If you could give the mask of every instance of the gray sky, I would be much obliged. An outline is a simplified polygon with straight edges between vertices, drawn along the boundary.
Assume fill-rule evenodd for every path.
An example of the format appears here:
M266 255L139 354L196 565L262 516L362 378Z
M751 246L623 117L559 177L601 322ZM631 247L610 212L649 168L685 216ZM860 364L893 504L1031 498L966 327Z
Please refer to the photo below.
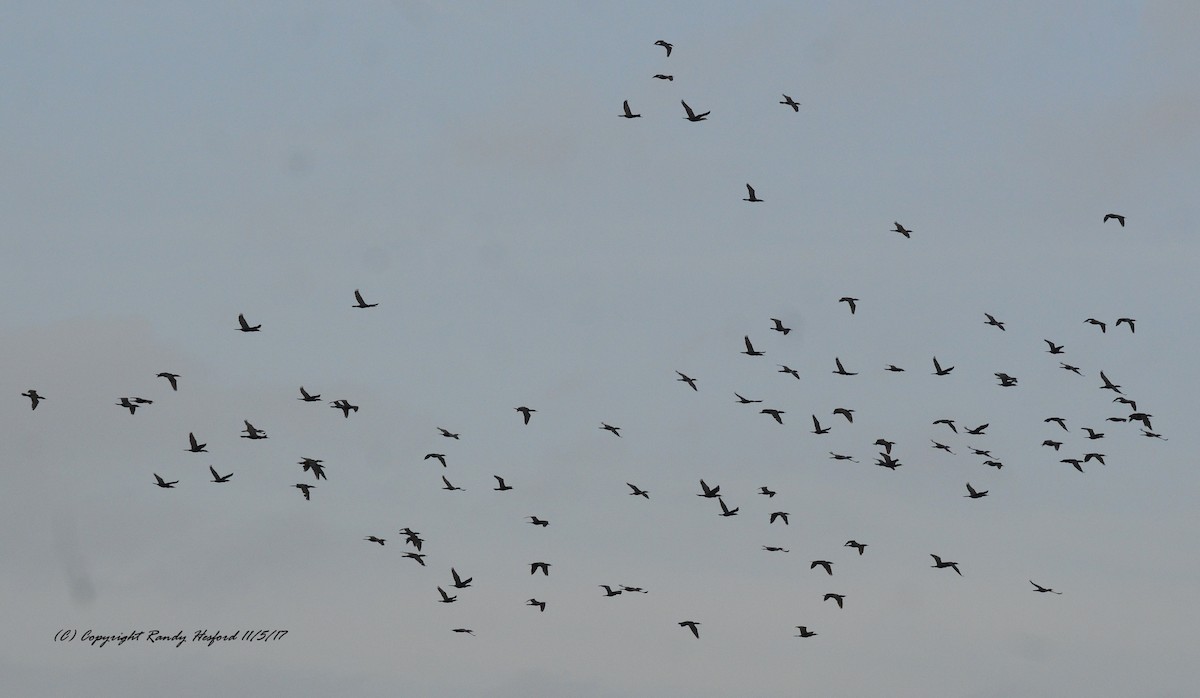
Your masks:
M1197 163L1200 159L1200 10L1188 3L852 3L464 4L456 3L13 4L0 11L1 297L0 455L8 472L0 492L0 674L14 695L313 695L832 696L1191 695L1199 571L1192 424L1195 413ZM52 639L64 627L96 632L288 629L273 643L89 645ZM1168 440L1145 438L1100 383L1103 369ZM329 476L302 498L301 457L323 458ZM436 603L453 567L475 580L453 604ZM404 558L403 526L422 532L427 568ZM717 502L697 497L701 477L741 512L723 519ZM874 466L879 437L896 441L897 471ZM606 598L599 584L642 586L649 593ZM153 399L133 416L115 404L122 395ZM267 431L267 441L239 439L244 419ZM930 567L932 552L959 563L963 575ZM1080 473L1058 459L1103 452ZM362 407L347 420L327 402L340 397ZM33 412L21 394L32 387L48 398ZM1005 467L987 468L970 448L989 450ZM711 116L687 123L680 100ZM995 371L1018 376L1018 387L997 387ZM299 402L299 385L322 395L321 403ZM180 483L171 491L154 487L153 472ZM356 287L376 309L352 310ZM742 356L744 334L767 355ZM548 578L527 571L539 559L552 563ZM262 332L235 332L240 312ZM188 431L210 451L187 453ZM858 376L833 376L835 356ZM955 372L931 376L933 355ZM175 393L157 372L182 374ZM784 409L782 427L758 410ZM617 119L626 98L639 119ZM700 640L676 624L700 621ZM1064 593L1034 594L1029 579ZM514 406L537 409L526 427ZM209 464L233 480L210 483ZM966 481L990 495L966 499ZM746 204L746 182L765 201ZM734 391L765 403L736 405ZM441 491L442 474L465 492ZM811 414L831 432L813 435Z

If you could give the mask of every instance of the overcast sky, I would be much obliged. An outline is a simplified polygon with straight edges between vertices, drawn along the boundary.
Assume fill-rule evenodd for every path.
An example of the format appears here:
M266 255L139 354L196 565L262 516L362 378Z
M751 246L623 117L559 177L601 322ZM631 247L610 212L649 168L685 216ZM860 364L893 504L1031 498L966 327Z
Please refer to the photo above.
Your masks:
M1200 6L1188 3L655 3L21 3L0 9L0 357L0 463L0 676L13 695L670 696L1193 695L1200 553L1195 455L1200 129ZM184 632L190 642L96 646L53 640L59 630ZM288 630L273 643L190 641L200 631ZM1100 370L1152 420L1152 439L1103 386ZM427 567L405 557L404 526L420 532ZM895 471L875 466L880 437L894 442ZM698 497L702 477L738 515L722 518L717 500ZM324 459L329 479L316 482L297 462ZM267 440L239 439L244 419L267 432ZM132 415L116 402L134 396L152 400ZM607 598L599 584L645 588ZM1078 470L1059 460L1102 452ZM688 123L681 99L709 118ZM450 567L475 581L453 590ZM353 309L355 288L376 308ZM239 312L261 332L237 332ZM335 398L361 407L343 419ZM190 431L209 452L187 452ZM962 570L932 568L932 553ZM765 356L744 356L746 335ZM157 373L180 374L177 393ZM27 389L47 398L31 412ZM954 372L933 376L933 356ZM299 401L301 384L322 401Z

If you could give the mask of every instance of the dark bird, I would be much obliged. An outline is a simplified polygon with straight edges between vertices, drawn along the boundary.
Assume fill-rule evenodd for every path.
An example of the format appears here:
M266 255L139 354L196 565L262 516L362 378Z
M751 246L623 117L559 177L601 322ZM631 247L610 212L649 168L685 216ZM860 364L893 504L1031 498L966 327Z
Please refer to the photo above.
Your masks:
M816 416L817 415L812 415L813 425L814 423L814 429L812 433L819 435L825 434L829 432L830 428L826 427L824 428L820 425L819 421Z
M946 445L931 440L934 448L939 450L943 450L953 455L953 451Z
M779 424L783 424L781 417L785 412L781 410L769 408L761 409L759 413L767 414L771 415Z
M884 369L891 372L904 372L905 370L894 365L890 364Z
M609 585L597 585L606 590L605 591L606 597L612 597L621 594L622 590L618 589L616 590L612 589Z
M165 481L161 477L154 473L154 478L155 476L157 486L164 488L173 488L179 481L173 481L169 482Z
M912 230L907 229L898 222L894 222L895 227L892 231L903 235L905 237L910 239Z
M440 602L445 603L451 603L457 600L457 596L451 596L444 590L440 586L436 588L441 596Z
M632 490L629 494L632 496L641 496L649 500L649 495L648 491L643 490L634 485L630 483L626 483L628 487Z
M894 471L897 468L903 464L897 460L892 458L888 453L880 453L880 458L876 460L876 464L881 467L885 467Z
M740 404L744 404L761 403L763 400L754 400L746 398L735 392L735 396L737 397Z
M131 400L139 405L146 404L153 404L153 400L151 400L139 397L132 397Z
M438 427L438 429L442 436L449 438L452 438L458 440L459 438L459 434L450 432L444 428Z
M452 566L451 572L454 582L453 587L460 589L469 587L473 577L468 577L464 581Z
M1109 219L1113 219L1117 220L1120 226L1123 227L1125 226L1125 216L1120 214L1108 213L1103 217L1102 223L1106 223Z
M699 632L697 626L701 623L693 621L683 621L678 623L679 626L689 628L695 637L699 639Z
M1128 325L1131 333L1135 333L1135 320L1131 318L1124 317L1116 320L1115 326L1119 326L1123 323Z
M643 115L632 113L628 100L623 101L623 109L624 113L618 116L629 119L635 118L639 118Z
M254 440L264 439L268 438L265 432L256 428L246 420L243 421L246 426L245 431L246 433L241 435L241 438L246 438Z
M1101 387L1101 389L1107 389L1112 390L1117 393L1121 395L1120 385L1114 384L1107 378L1103 371L1100 371L1100 376L1104 384Z
M857 375L857 372L848 372L844 367L840 361L841 358L835 357L835 361L837 369L831 373L848 376Z
M988 490L978 491L973 488L969 482L965 484L969 494L963 496L974 499L981 498L988 495Z
M356 301L356 305L351 307L358 308L369 308L376 307L378 303L369 304L364 301L363 297L357 288L354 293Z
M1031 584L1035 587L1034 591L1041 593L1052 593L1061 595L1062 592L1058 592L1050 588L1044 587L1036 583L1029 580Z
M965 433L972 435L983 435L985 430L990 425L986 423L976 427L972 429L966 429Z
M1044 339L1043 341L1049 346L1048 353L1055 354L1063 354L1063 345L1057 345L1050 340Z
M986 319L985 324L986 324L998 327L1001 331L1005 331L1004 323L995 319L991 314L985 313Z
M706 120L706 118L711 112L706 112L697 115L694 112L686 102L681 100L681 102L687 114L686 119L690 121L695 122Z
M673 75L659 74L654 74L653 78L662 80L673 81Z
M167 372L162 372L156 375L159 377L166 378L170 384L173 391L177 391L177 380L180 376L179 374L175 374Z
M535 516L529 516L530 522L533 525L547 527L550 523L546 520L540 519Z
M762 546L763 551L776 552L782 552L786 553L790 551L781 547L773 546Z
M859 462L852 457L848 455L839 454L831 451L830 453L830 457L835 460L848 460L852 462Z
M1144 428L1148 430L1153 429L1149 419L1154 415L1141 412L1134 412L1129 415L1128 420L1131 421L1137 421L1143 424Z
M214 478L211 482L218 483L223 483L228 482L231 477L233 473L228 474L223 476L219 475L215 469L210 464L209 469Z
M756 196L754 188L747 182L746 187L748 191L748 198L744 198L743 201L752 202L760 202L764 201Z
M999 385L1003 387L1012 387L1018 384L1018 379L1015 377L1002 372L997 372L993 374L999 381Z
M1088 462L1094 459L1098 461L1103 465L1106 465L1104 458L1105 454L1092 452L1084 454L1083 462Z
M442 478L444 485L443 489L450 491L465 491L463 488L452 485L444 475Z
M760 494L773 498L777 493L771 490L766 486L760 486Z
M534 606L538 607L540 612L544 612L546 606L546 602L537 600L531 597L526 603L526 605Z
M1155 433L1149 430L1143 429L1141 433L1145 436L1149 438L1156 438L1162 440L1168 440L1159 433Z
M1048 446L1053 448L1057 451L1061 448L1062 442L1055 441L1047 439L1042 442L1042 446Z
M934 375L942 376L947 375L954 369L954 365L948 368L943 369L937 359L933 356L933 362L935 369Z
M451 630L454 632L468 634L474 636L474 632L472 629L464 628L456 628Z
M532 562L531 565L531 575L535 574L539 567L543 572L544 576L548 576L548 569L550 565L549 563L541 562Z
M974 455L988 457L993 457L989 450L984 450L973 448L975 447L967 447L971 450Z
M423 539L419 537L419 533L414 531L408 527L403 528L405 529L400 529L399 533L406 535L406 543L413 545L419 552L422 548Z
M772 330L777 331L781 333L786 336L791 330L783 325L781 320L775 318L771 318L773 325Z
M350 411L358 412L359 406L350 404L347 400L341 399L331 402L330 407L337 408L342 410L345 418L348 418Z
M1078 459L1067 458L1065 459L1060 459L1060 462L1066 463L1071 465L1078 471L1082 473L1084 472L1082 465L1082 461Z
M43 396L39 395L35 389L30 389L20 395L31 399L31 410L36 410L40 400L47 399Z
M815 569L818 565L824 568L828 575L832 576L832 562L823 560L813 560L810 565L810 569Z
M654 44L662 47L666 50L666 54L669 58L674 44L669 43L664 40L657 40Z
M823 598L823 601L827 601L831 599L835 600L839 608L844 608L844 601L845 595L841 594L831 593L826 593Z
M856 310L856 304L859 299L851 297L843 297L839 299L839 302L844 302L848 304L851 314L855 314Z
M1078 375L1082 375L1080 368L1072 365L1070 365L1064 362L1060 362L1060 368L1070 371Z
M1104 437L1104 433L1097 432L1091 428L1086 427L1082 427L1083 431L1087 432L1088 434L1087 438L1092 440L1099 439Z
M838 407L833 410L832 414L839 414L845 417L848 422L853 423L853 412L856 410L845 408Z
M199 443L193 433L189 431L189 437L188 437L190 446L187 450L194 453L206 452L206 444Z
M307 402L315 402L320 400L321 396L320 394L312 395L307 392L302 385L300 388L301 397L297 399Z
M739 511L739 507L735 507L731 511L724 502L722 498L718 497L718 499L722 512L720 516L728 517L736 515Z
M321 459L315 459L304 457L299 463L302 467L302 471L311 471L317 480L323 479L327 479L324 472L324 467Z
M118 403L114 403L118 406L128 409L131 415L135 414L138 405L130 402L130 398L126 397L122 397Z
M492 476L498 481L498 486L494 488L493 487L494 491L506 491L514 489L507 485L502 477L494 475Z
M432 458L436 459L442 463L443 467L447 467L445 458L445 454L437 453L429 453L424 456L423 460L427 460Z
M783 94L784 100L778 103L780 104L790 106L794 111L798 113L800 104L794 101L789 95Z
M715 498L719 496L720 486L710 487L701 478L700 485L702 489L702 493L696 495L707 498Z
M744 336L746 351L740 352L749 356L761 356L765 354L760 351L756 351L749 340L748 336Z
M1106 324L1103 322L1093 318L1088 318L1090 319L1084 320L1085 324L1091 324L1099 326L1102 332L1102 333L1106 333Z
M1113 403L1119 403L1129 405L1131 409L1136 411L1137 409L1136 401L1130 399L1123 396L1119 396L1113 399Z
M957 429L954 420L950 419L943 418L943 419L936 420L931 424L944 424L948 426L954 433L957 433Z
M315 485L301 484L295 484L294 487L300 489L306 501L311 499L310 490L315 487Z
M883 447L888 454L890 454L892 448L896 443L885 439L881 438L872 443L876 445Z
M778 511L770 514L769 520L769 524L774 523L776 519L781 519L785 525L790 525L787 512Z
M1069 431L1065 424L1064 418L1058 417L1049 417L1044 419L1044 422L1048 423L1051 422L1057 423L1064 431Z
M640 587L632 587L625 585L620 585L624 592L635 593L649 593Z
M796 379L800 379L799 372L785 365L780 365L780 373L787 373L793 375Z
M943 562L941 558L937 555L931 554L931 556L934 560L933 568L946 568L948 567L953 569L962 577L961 572L958 567L956 562Z
M256 332L261 330L261 324L250 327L243 314L239 314L238 318L239 324L239 330L243 332Z
M382 539L375 536L371 535L363 539L370 542L378 543L381 547L385 545L386 539Z
M1003 463L999 461L993 460L987 460L983 462L983 466L984 465L997 468L998 469L1002 469Z
M865 548L868 544L861 544L854 540L848 540L844 545L844 547L852 547L857 549L860 556L864 554Z
M526 425L530 422L531 414L537 410L523 406L513 408L522 414L524 422Z
M1130 421L1125 417L1114 416L1106 418L1106 421L1113 422L1125 422Z
M603 422L602 423L601 429L609 431L619 438L621 436L619 432L620 427L615 427Z
M800 634L794 637L806 638L818 635L817 633L808 630L807 626L795 626L799 631L800 629Z
M699 391L695 383L695 379L688 376L682 373L683 372L675 371L681 377L675 380L679 382L684 382L688 384L694 391Z

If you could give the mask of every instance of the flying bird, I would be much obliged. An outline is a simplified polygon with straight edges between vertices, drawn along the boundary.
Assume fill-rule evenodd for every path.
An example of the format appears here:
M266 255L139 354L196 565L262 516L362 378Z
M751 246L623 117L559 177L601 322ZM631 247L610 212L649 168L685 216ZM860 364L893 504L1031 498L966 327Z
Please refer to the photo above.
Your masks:
M813 560L810 565L810 569L814 569L819 566L824 568L828 575L832 576L832 562L824 560Z
M760 494L773 498L777 493L771 490L766 486L760 486Z
M1116 320L1114 327L1123 324L1127 324L1131 333L1135 333L1135 320L1131 318L1124 317Z
M817 633L808 630L807 626L794 626L800 630L800 634L794 637L806 638L818 635Z
M857 372L849 372L845 369L839 359L841 358L835 357L835 361L837 369L831 373L848 376L857 375Z
M1055 354L1059 354L1063 353L1063 345L1057 345L1049 339L1042 340L1049 346L1048 353Z
M654 74L653 78L662 80L673 81L673 75L659 74Z
M354 290L354 294L356 301L356 305L351 307L358 308L369 308L376 307L378 303L369 304L364 301L363 297L358 289Z
M1083 376L1079 367L1068 364L1064 362L1060 362L1060 368L1067 370L1081 376Z
M474 636L474 632L472 629L464 628L456 628L451 630L454 631L452 632L467 634Z
M895 227L892 231L903 235L905 237L910 239L912 230L906 228L898 222L894 222Z
M831 599L835 600L839 608L839 609L844 608L844 601L845 595L841 594L831 593L826 593L823 598L823 602Z
M769 520L769 524L774 523L776 519L781 519L785 525L789 525L788 512L777 511L770 514Z
M620 427L615 427L602 422L601 429L609 431L619 438L621 436L619 432Z
M827 434L831 429L827 427L823 428L820 424L819 421L816 416L817 415L812 415L812 419L814 426L814 430L811 432L818 435Z
M310 500L310 490L315 487L315 485L301 484L292 485L301 491L303 495L306 500Z
M843 297L839 299L839 302L844 302L848 304L851 314L855 314L856 310L856 304L859 299L851 297Z
M537 600L531 597L526 603L526 605L535 606L539 607L539 612L544 612L546 606L546 602Z
M612 589L609 585L597 585L606 590L605 591L606 597L612 597L621 594L622 590L618 589L616 590Z
M358 412L360 406L353 405L344 399L339 399L331 402L330 407L342 410L345 418L348 418L350 411Z
M877 445L883 447L888 454L890 454L892 448L896 443L882 438L878 438L872 445Z
M385 545L386 539L382 539L375 536L371 535L363 539L370 542L378 543L381 547Z
M988 490L978 491L973 488L969 482L965 484L969 494L963 496L974 499L981 498L987 496Z
M317 480L323 479L327 479L324 472L324 467L321 459L315 459L304 457L299 463L302 467L302 471L311 471Z
M129 410L130 414L133 415L137 409L138 405L130 402L130 398L126 397L122 397L118 403L114 403L118 406L124 407Z
M550 565L549 563L541 562L532 562L531 565L531 570L530 574L533 575L540 568L543 572L544 576L548 576L548 569Z
M1058 417L1049 417L1044 419L1044 422L1047 423L1053 422L1058 424L1064 431L1069 431L1065 424L1064 418Z
M315 402L320 400L321 396L320 394L312 395L307 392L303 386L301 386L300 389L301 396L299 400L307 402Z
M641 489L634 485L630 483L626 483L628 487L632 490L629 494L632 496L641 496L649 500L649 492Z
M253 440L265 439L268 438L265 432L256 428L246 420L243 421L246 426L245 431L246 433L241 435L241 438L247 438Z
M973 428L969 428L965 430L965 434L976 435L983 435L985 430L990 424L986 423Z
M1005 331L1004 323L995 319L991 314L985 313L986 319L985 324L986 324L998 327L1001 331Z
M735 396L737 397L740 404L744 404L761 403L763 400L755 400L746 398L735 392Z
M423 460L427 460L431 458L435 458L442 463L443 467L447 467L445 458L445 454L437 453L429 453L424 456Z
M848 460L852 462L859 462L849 455L839 454L831 451L829 456L833 459L838 460Z
M1062 445L1062 442L1047 439L1042 442L1041 446L1048 446L1054 448L1054 450L1058 451Z
M639 114L635 114L631 111L628 100L623 101L623 107L624 113L618 116L629 119L635 118L639 118L643 115Z
M688 376L682 373L683 372L675 371L680 377L676 380L680 382L684 382L688 384L694 391L699 391L695 383L695 379Z
M844 545L844 547L852 547L857 549L860 556L864 554L865 548L868 544L861 544L854 540L848 540Z
M764 201L756 196L754 188L747 182L746 187L748 191L748 198L744 198L743 201L752 202L760 202Z
M786 553L790 551L781 547L773 546L762 546L763 551L776 552L782 552Z
M1106 213L1101 223L1106 223L1110 219L1114 219L1118 222L1121 227L1125 227L1125 216L1123 215L1112 213Z
M459 438L459 434L450 432L444 428L438 427L438 429L442 436L449 438L452 438L458 440Z
M715 498L719 496L720 486L712 487L708 486L702 478L700 481L700 485L702 489L702 493L696 495L707 498Z
M1058 592L1050 588L1044 587L1036 583L1031 580L1029 580L1031 584L1035 587L1033 591L1041 593L1052 593L1061 595L1062 592Z
M228 482L231 477L233 473L226 475L222 476L218 474L214 467L210 465L209 467L210 471L214 478L211 482L218 483L223 483Z
M957 433L957 429L953 419L944 419L935 420L932 424L944 424L948 426L954 433Z
M513 408L522 414L524 422L526 425L530 422L531 414L537 410L523 406Z
M1112 390L1117 393L1121 395L1120 386L1121 385L1113 384L1107 377L1102 370L1100 376L1104 384L1100 389L1107 389Z
M451 596L444 590L438 585L437 589L442 598L441 598L440 602L445 603L451 603L457 600L457 596Z
M464 581L452 566L451 571L454 582L453 586L456 588L461 589L469 587L473 577L468 577Z
M188 437L190 446L187 450L194 453L206 452L206 444L199 443L193 433L189 431L189 437Z
M239 324L239 330L243 332L256 332L261 330L261 324L250 327L243 314L239 314L238 318Z
M792 374L796 379L800 379L798 371L789 367L785 365L779 365L781 370L777 372Z
M784 100L778 104L790 106L794 111L798 113L800 104L794 101L789 95L783 94Z
M678 623L679 626L689 628L696 638L699 638L699 632L697 626L701 623L693 621L683 621Z
M36 410L40 400L47 399L43 396L39 395L35 389L30 389L20 395L31 399L31 410Z
M953 455L954 455L953 451L946 445L931 440L934 448L938 450L943 450Z
M737 514L739 510L739 507L735 507L731 511L724 502L722 498L718 497L718 501L722 510L720 516L727 517L733 516Z
M666 51L666 55L669 57L673 48L673 44L672 44L660 39L655 42L655 46L656 45L663 47Z
M463 488L452 485L444 475L442 478L444 485L443 489L450 491L465 491Z
M1087 438L1093 440L1099 439L1104 437L1104 433L1096 432L1094 429L1086 427L1082 427L1082 430L1088 432Z
M157 486L164 488L173 488L179 481L172 481L170 482L164 481L162 477L154 473L154 478L155 476Z
M845 417L848 422L853 423L853 418L852 413L856 410L845 408L838 407L840 408L835 408L832 412L832 414L839 414Z
M536 516L529 516L530 522L533 525L544 527L547 527L550 523L546 520L540 519Z
M952 568L961 576L961 572L958 567L956 562L943 562L941 558L937 555L931 554L935 564L931 567L940 569L943 568Z
M179 374L175 374L167 372L162 372L157 374L157 377L161 377L167 379L171 386L173 391L177 391L177 380L180 376Z
M767 414L771 415L779 424L783 424L781 417L785 412L781 410L769 408L761 409L759 413Z
M777 331L781 333L786 336L792 329L785 327L780 319L771 318L773 325L772 330Z
M498 486L494 488L493 487L494 491L506 491L514 489L507 485L502 477L495 475L492 476L498 481Z
M765 354L760 351L756 351L753 346L748 336L744 336L746 351L740 352L749 356L761 356Z
M891 372L904 372L905 370L894 365L890 364L884 369Z
M1105 323L1094 318L1090 318L1085 320L1085 324L1091 324L1099 326L1102 332L1102 333L1106 333L1106 325Z
M1105 454L1092 452L1084 454L1083 462L1088 462L1094 459L1098 461L1103 465L1106 465L1104 458Z
M706 118L711 112L706 112L697 115L694 112L686 102L681 100L681 102L687 114L686 119L692 122L696 122L706 120Z
M942 376L947 375L954 369L954 365L948 368L943 369L938 361L935 356L933 358L933 362L935 370L934 375Z

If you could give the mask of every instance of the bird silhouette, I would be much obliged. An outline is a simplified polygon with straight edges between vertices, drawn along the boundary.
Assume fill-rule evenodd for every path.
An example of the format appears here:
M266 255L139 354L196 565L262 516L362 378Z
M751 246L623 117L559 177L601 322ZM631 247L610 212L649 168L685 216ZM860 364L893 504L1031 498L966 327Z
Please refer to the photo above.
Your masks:
M612 597L621 594L622 590L618 589L616 590L612 589L609 585L597 585L606 590L605 591L605 597Z
M832 562L824 560L815 560L810 563L810 570L820 566L824 568L828 575L832 576Z
M472 629L464 628L456 628L451 630L456 633L468 634L474 637L474 632Z
M177 391L177 380L180 376L179 374L175 374L167 372L162 372L157 374L157 378L158 377L166 378L171 386L173 391Z
M437 453L429 453L424 456L423 460L427 460L432 458L436 459L442 463L443 467L447 467L445 458L445 454Z
M602 422L601 429L608 431L619 437L621 436L619 432L620 427L615 427Z
M265 432L256 428L246 420L243 421L246 427L244 430L246 433L241 435L241 438L247 438L253 440L265 439L268 438Z
M547 603L543 601L539 601L534 598L530 598L526 603L526 605L534 606L538 607L540 612L544 612Z
M831 599L835 600L839 608L839 609L844 608L844 601L845 595L841 594L831 593L826 593L823 598L823 601L827 601Z
M687 114L686 119L692 122L696 122L706 120L706 118L711 112L706 112L699 114L695 114L691 107L686 102L681 100L681 102Z
M859 462L849 455L840 454L830 451L830 457L835 460L847 460L853 462Z
M453 586L458 589L461 589L469 587L473 577L469 577L464 580L456 571L452 566L451 572L454 582Z
M1053 422L1057 424L1065 431L1069 431L1065 424L1065 419L1060 417L1049 417L1044 419L1044 422L1047 423Z
M860 556L864 554L865 548L868 544L861 544L854 540L848 540L844 545L844 547L852 547L857 549Z
M1035 587L1033 591L1041 593L1051 593L1061 595L1062 592L1058 592L1050 588L1044 587L1036 583L1031 580L1029 580L1031 584Z
M463 488L452 485L444 475L442 478L444 485L443 489L450 491L465 491Z
M300 390L301 396L299 400L307 402L315 402L321 400L321 395L319 394L312 395L307 392L303 386L300 386Z
M548 569L551 564L544 562L531 562L531 568L530 573L531 575L535 574L538 569L541 569L544 575L544 576L548 576Z
M745 336L744 339L746 350L742 352L739 352L751 356L761 356L765 354L760 351L756 351L753 346L748 336Z
M1099 326L1102 332L1102 333L1106 333L1106 324L1103 322L1094 318L1089 318L1083 322L1086 324L1091 324Z
M958 567L956 562L943 562L939 555L931 554L931 556L934 560L933 568L951 568L962 577L961 572Z
M790 106L794 111L798 113L800 104L794 101L789 95L783 94L784 100L778 104Z
M771 318L773 325L772 330L777 331L781 333L786 336L792 329L785 327L780 319L775 318Z
M198 443L194 433L190 432L188 437L190 446L187 450L194 453L206 452L206 444Z
M44 396L39 395L35 389L30 389L20 395L30 399L31 403L31 410L36 410L40 401L46 399Z
M1122 324L1127 324L1131 333L1135 333L1135 320L1132 318L1124 317L1116 320L1113 326L1118 326Z
M673 75L659 74L655 74L652 78L669 81L673 81Z
M812 420L814 425L814 429L812 433L819 435L825 434L829 432L831 428L821 426L818 419L816 415L812 415Z
M632 490L629 494L632 496L641 496L649 500L649 492L641 489L634 485L630 483L626 483L628 487Z
M950 428L954 433L957 433L957 429L954 420L945 418L931 422L935 425L940 424L944 424Z
M890 363L884 370L892 372L904 372L905 369L896 366Z
M210 473L214 476L212 482L217 483L224 483L229 481L232 476L232 471L230 474L222 476L218 474L214 467L210 465L209 467Z
M853 412L856 410L845 408L838 407L834 409L831 413L836 415L839 414L845 417L845 418L849 423L853 423Z
M857 375L857 372L850 372L845 369L839 359L841 358L835 357L835 361L837 368L833 373L835 374L849 376Z
M541 519L536 516L529 516L530 522L533 525L544 527L548 527L549 521Z
M350 411L358 412L360 406L353 405L344 399L339 399L331 402L330 407L342 410L345 418L348 418Z
M126 397L122 397L118 403L114 403L118 406L128 409L131 415L135 414L138 405L130 402L130 398Z
M762 202L763 200L757 197L754 188L747 182L746 187L748 191L748 198L744 198L743 201L752 202Z
M423 539L419 537L419 533L414 531L408 527L399 530L399 533L406 535L406 543L414 546L419 552L422 548Z
M934 448L938 450L943 450L952 455L954 455L954 453L947 445L931 440Z
M781 410L769 408L765 408L761 410L760 409L760 413L767 414L771 415L779 424L783 424L781 417L785 412Z
M1054 448L1057 452L1062 445L1062 442L1047 439L1042 442L1042 446L1048 446Z
M1120 390L1121 385L1114 384L1110 381L1103 371L1100 371L1100 376L1104 385L1101 386L1101 389L1105 389L1112 390L1118 394L1122 394Z
M947 368L943 369L935 356L933 358L933 362L935 370L934 375L942 376L947 375L954 370L954 366Z
M758 400L750 399L746 398L735 392L735 396L736 396L740 404L744 404L761 403L763 400Z
M777 493L771 490L766 486L760 486L760 494L773 498Z
M964 429L966 434L975 435L983 435L985 430L991 425L986 423L973 428Z
M1101 223L1106 223L1108 220L1113 219L1117 220L1117 221L1121 227L1125 227L1125 216L1123 215L1112 213L1106 213Z
M443 437L452 438L458 440L459 438L459 434L450 432L444 428L438 427L438 431L440 432Z
M740 508L736 507L730 510L724 502L722 498L718 497L718 501L722 510L720 516L727 517L733 516L737 514Z
M1042 340L1049 346L1048 353L1055 354L1063 354L1063 345L1057 345L1049 339Z
M521 406L514 409L522 414L524 422L526 425L529 423L532 413L537 411L534 409L523 406Z
M1104 433L1096 432L1094 429L1086 427L1082 427L1082 430L1088 433L1087 438L1093 440L1099 439L1105 437Z
M978 491L973 488L969 482L965 484L969 494L963 496L974 499L981 498L987 496L988 490Z
M315 485L301 484L296 484L292 486L301 491L303 495L306 500L311 500L310 490L315 487Z
M720 486L712 487L708 486L702 478L700 481L700 485L702 489L702 493L698 494L697 496L708 498L715 498L719 496Z
M806 638L818 635L818 633L808 630L807 626L794 626L800 630L800 634L794 637Z
M154 476L156 480L156 485L162 488L173 488L179 481L172 481L170 482L164 481L162 477L154 473Z
M695 379L688 376L682 373L683 372L675 371L680 377L676 380L680 382L684 382L688 384L694 391L699 391L695 383Z
M885 449L886 453L890 454L893 447L896 443L882 438L878 438L873 444L883 447Z
M895 227L892 231L903 235L905 237L910 239L912 230L907 229L898 222L894 222Z
M303 471L311 471L317 480L323 479L327 479L324 472L323 460L319 459L315 459L304 457L299 462Z
M379 545L384 546L386 542L386 539L382 539L377 537L373 535L370 535L363 539L370 542L378 543Z
M789 516L788 512L777 511L771 513L769 519L769 524L774 523L776 519L782 520L785 525L790 525L788 517Z
M497 480L498 486L494 488L493 487L494 491L506 491L514 489L507 485L502 477L495 475L492 476Z
M239 326L239 330L243 332L255 332L260 331L261 325L250 326L242 313L238 315Z
M691 621L682 621L677 624L682 627L686 627L690 629L693 634L697 639L700 637L698 629L699 622Z
M792 375L797 379L800 379L799 372L785 365L779 365L781 370L777 372L786 373Z
M357 288L354 292L356 303L353 307L356 308L369 308L376 307L379 303L373 303L369 304L364 301L363 297Z
M846 296L839 299L839 302L843 302L848 304L850 311L852 315L856 313L856 303L860 299Z
M1001 331L1005 331L1004 323L995 319L991 314L985 313L987 319L985 323L986 324L998 327Z
M1094 459L1101 463L1102 465L1106 465L1105 459L1105 454L1098 453L1092 452L1084 454L1083 462L1088 462Z
M643 115L632 113L628 100L623 101L623 114L618 116L629 119L635 118L639 118Z
M1079 367L1068 364L1064 362L1060 362L1060 368L1069 371L1078 375L1083 376Z
M444 590L438 585L437 589L441 597L440 602L445 603L452 603L457 600L457 596L451 596Z
M660 39L655 42L655 46L656 45L663 47L666 51L666 55L669 57L673 48L673 44L672 44Z
M782 552L786 553L790 551L781 547L773 546L762 546L762 550L772 552Z

